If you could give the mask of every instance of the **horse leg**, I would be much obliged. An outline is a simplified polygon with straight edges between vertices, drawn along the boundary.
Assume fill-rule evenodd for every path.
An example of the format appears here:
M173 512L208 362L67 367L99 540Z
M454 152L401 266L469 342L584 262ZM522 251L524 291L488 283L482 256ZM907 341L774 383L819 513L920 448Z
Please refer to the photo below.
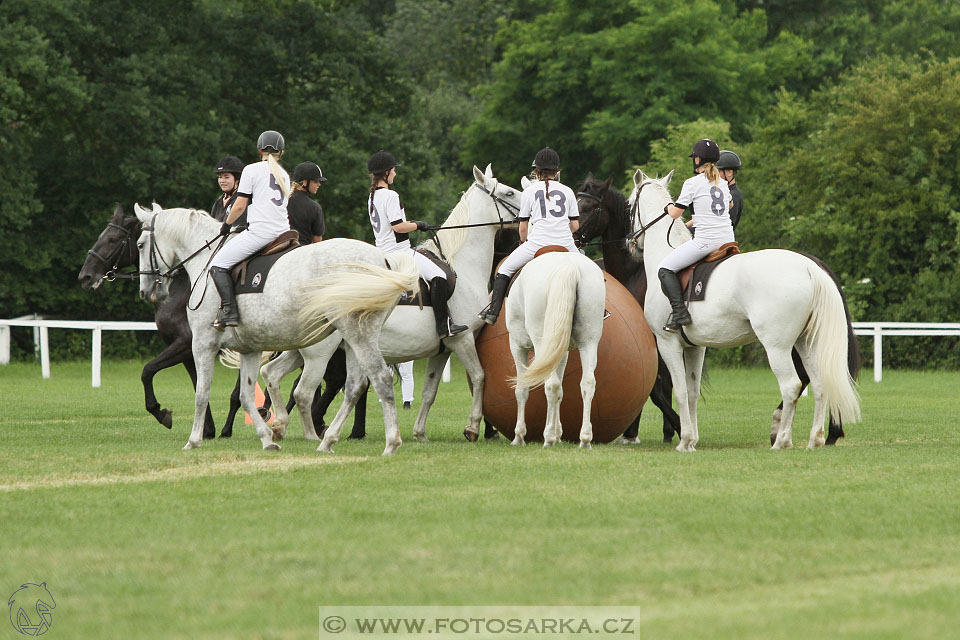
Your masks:
M810 372L808 378L811 393L814 399L814 411L812 425L807 447L809 449L817 448L825 445L824 425L828 411L819 374L813 352L803 342L799 340L793 352L800 358L805 369L804 373Z
M681 425L681 432L680 441L675 450L682 452L694 452L698 440L698 434L695 424L691 419L688 401L688 390L685 363L684 350L673 337L662 338L658 336L658 347L662 358L670 373L674 386L674 394L676 398Z
M705 356L705 348L701 347L684 348L684 365L687 372L687 400L689 416L695 439L699 441L698 430L698 403L701 389L703 364Z
M145 407L148 412L155 417L157 421L168 429L172 429L172 411L162 408L156 398L153 386L153 379L158 372L181 363L185 364L187 359L192 357L189 341L177 339L144 366L140 377L144 388Z
M261 352L250 352L241 354L241 364L240 368L241 386L240 396L242 407L250 416L257 434L261 441L264 450L280 450L280 446L274 442L274 433L257 411L255 396L255 386L260 366Z
M313 402L323 378L331 352L325 352L318 355L311 354L309 358L304 357L303 369L293 393L300 415L304 436L308 440L320 441L319 433L316 429L312 414Z
M484 439L487 440L495 439L499 438L499 433L492 423L490 423L484 416L483 420L484 428Z
M203 434L203 439L214 439L216 436L216 429L210 408L208 404L205 414ZM197 373L195 364L192 353L184 360L183 364L190 377L193 388L196 390Z
M801 383L800 393L802 394L804 390L810 382L810 378L804 366L803 361L795 346L791 353L795 370L800 379ZM780 428L783 405L782 400L773 413L771 424L770 439L771 446L774 445ZM833 433L833 424L831 420L831 433Z
M473 442L479 439L479 428L482 417L482 401L485 382L485 375L477 353L473 338L465 339L465 347L454 350L463 365L472 385L472 399L471 408L468 418L468 425L464 430L464 435L468 441Z
M428 439L426 435L425 428L427 417L437 395L441 375L444 367L449 358L449 353L441 353L428 359L423 387L421 393L421 405L414 425L413 434L416 439L423 443L427 443Z
M221 438L227 438L232 437L232 428L236 415L241 407L240 394L241 378L238 370L237 379L233 390L231 393L228 414L220 435Z
M662 430L664 443L671 443L674 433L679 437L681 433L681 425L678 413L673 409L671 396L673 388L672 378L670 372L658 354L658 372L651 395L654 404L659 408L663 416L663 425Z
M786 449L792 447L792 424L801 388L801 381L794 367L790 351L778 345L765 345L769 364L778 381L783 402L778 433L772 448L777 449Z
M354 422L353 429L348 439L364 439L366 435L365 430L365 424L367 408L367 403L369 388L369 382L365 377L362 381L362 391L355 407L354 414Z
M515 388L515 395L517 406L517 416L515 430L515 437L511 444L515 446L522 446L526 444L524 439L527 431L525 421L525 407L529 394L529 388L521 385L517 384ZM525 371L528 355L528 350L517 345L511 340L511 350L515 363L518 377Z
M217 336L210 336L208 330L193 334L192 349L197 375L197 385L195 391L195 410L193 424L187 444L182 448L187 449L197 448L201 446L206 413L209 408L209 395L215 364L215 358L218 348Z
M289 350L284 352L266 363L261 367L260 371L265 383L267 394L274 408L274 428L281 439L285 436L290 417L283 400L280 384L283 378L304 365L304 358L298 350Z
M579 349L582 372L580 387L583 404L583 414L580 435L580 447L588 449L592 448L593 433L591 419L591 406L596 388L595 370L598 357L598 343L592 343Z
M544 385L544 389L547 400L546 422L544 430L544 448L560 443L562 436L562 426L560 418L560 408L563 396L562 377L568 357L566 352L556 367L547 379Z

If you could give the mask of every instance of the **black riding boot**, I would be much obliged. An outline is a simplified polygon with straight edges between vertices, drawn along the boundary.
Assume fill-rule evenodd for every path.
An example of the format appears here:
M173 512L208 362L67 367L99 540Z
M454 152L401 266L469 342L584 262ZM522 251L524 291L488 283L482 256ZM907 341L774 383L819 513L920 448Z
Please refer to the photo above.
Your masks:
M664 329L671 332L678 331L681 326L689 325L692 321L690 314L683 300L682 291L678 276L675 272L665 268L661 268L658 272L662 290L670 302L673 311L669 317Z
M447 279L440 277L435 277L430 281L431 297L431 301L435 317L437 333L440 338L450 337L467 330L468 327L455 324L449 314L447 304Z
M218 267L210 267L210 273L211 277L221 298L221 307L217 320L212 324L215 328L222 330L227 327L236 327L239 322L239 313L236 305L234 287L232 276L230 270Z
M510 276L498 273L494 280L491 300L488 306L479 314L486 324L496 324L503 302L506 292L507 287L510 281Z

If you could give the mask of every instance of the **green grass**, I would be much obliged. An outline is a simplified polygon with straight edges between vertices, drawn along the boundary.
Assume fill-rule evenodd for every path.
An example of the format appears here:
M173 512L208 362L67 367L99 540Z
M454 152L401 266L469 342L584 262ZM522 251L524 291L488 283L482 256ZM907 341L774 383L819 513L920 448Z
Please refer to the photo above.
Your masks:
M428 427L431 444L419 445L411 438L413 412L401 412L402 447L394 458L381 458L384 431L372 393L368 440L338 443L335 458L323 457L302 437L296 417L279 454L262 452L251 427L237 423L233 440L208 442L197 451L182 451L192 414L192 393L182 368L158 375L157 394L174 413L174 429L167 432L143 410L138 362L109 362L104 365L102 389L91 389L88 363L54 363L49 381L31 364L0 366L0 598L24 582L47 582L57 602L49 638L317 638L319 605L481 604L630 605L643 610L638 637L775 638L944 638L956 635L960 594L960 454L960 373L885 371L883 383L863 382L863 420L838 447L805 451L813 402L801 400L792 450L775 452L768 447L769 416L777 401L776 380L765 370L713 370L701 408L698 452L682 455L659 443L660 415L651 406L641 423L641 445L515 449L502 440L469 444L462 437L468 397L462 371L455 366L453 382L443 386ZM215 418L222 422L233 378L221 368L213 392ZM0 620L0 640L20 636Z

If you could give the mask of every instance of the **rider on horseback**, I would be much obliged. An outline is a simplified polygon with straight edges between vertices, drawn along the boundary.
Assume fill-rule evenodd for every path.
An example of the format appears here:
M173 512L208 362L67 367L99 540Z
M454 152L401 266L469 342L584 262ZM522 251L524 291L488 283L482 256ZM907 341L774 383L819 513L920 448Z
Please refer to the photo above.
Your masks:
M284 137L276 131L268 130L259 135L257 146L261 161L244 167L239 182L237 198L221 228L221 235L229 234L233 223L246 211L249 227L224 246L212 259L209 272L221 297L221 311L213 326L221 330L227 327L236 327L239 322L239 314L237 309L231 268L241 261L256 253L283 233L291 229L286 208L290 190L290 178L278 161L282 155L285 145Z
M521 243L501 264L494 280L491 302L479 315L488 324L496 324L511 276L527 263L533 259L538 249L550 245L560 245L572 252L578 252L572 233L579 229L579 213L576 196L570 188L556 180L560 172L558 152L546 146L538 152L532 165L537 180L523 191L518 218Z
M371 178L368 206L369 217L375 236L375 245L386 253L405 251L411 253L420 270L422 277L430 283L431 299L438 337L443 338L450 337L465 331L468 327L455 324L449 314L447 306L448 293L446 276L440 268L424 255L412 249L408 236L409 231L425 230L430 226L424 221L408 221L399 195L390 188L396 176L396 167L401 166L390 152L380 150L368 160L368 168Z
M697 233L694 238L676 248L660 262L658 274L663 292L670 302L672 311L664 328L668 331L678 331L680 327L691 323L692 319L684 303L681 286L676 273L704 258L724 244L734 242L734 234L730 218L731 195L726 181L721 178L715 164L720 158L719 148L713 140L703 139L696 142L690 155L696 176L685 181L676 202L665 206L664 212L676 220L689 208L693 209L692 221Z

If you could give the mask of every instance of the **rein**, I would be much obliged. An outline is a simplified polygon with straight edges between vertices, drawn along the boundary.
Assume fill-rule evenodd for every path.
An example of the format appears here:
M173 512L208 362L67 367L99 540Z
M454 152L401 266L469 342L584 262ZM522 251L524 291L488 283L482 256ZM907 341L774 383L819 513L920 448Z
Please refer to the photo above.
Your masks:
M513 211L515 218L519 213L519 207L495 194L496 192L496 184L491 191L476 181L472 184L489 195L494 202L499 220L498 222L480 223L470 223L466 224L445 226L441 225L429 225L426 229L430 234L439 251L440 257L445 262L449 263L449 261L443 252L439 238L435 231L491 226L498 226L501 230L508 225L513 224L513 222L504 219L499 207L502 205L509 210Z
M196 251L180 261L172 267L168 268L166 272L160 271L160 261L165 265L170 263L163 257L158 245L155 240L156 217L160 214L155 214L148 225L143 225L142 230L150 233L150 269L136 272L140 275L150 275L155 276L155 286L159 286L164 278L171 278L176 276L186 263L208 248L219 239L219 243L208 261L207 266L226 241L228 236L218 235L208 241ZM206 268L198 276L197 282L192 283L191 294L200 278L205 276ZM204 301L202 296L196 307L187 307L194 311Z

